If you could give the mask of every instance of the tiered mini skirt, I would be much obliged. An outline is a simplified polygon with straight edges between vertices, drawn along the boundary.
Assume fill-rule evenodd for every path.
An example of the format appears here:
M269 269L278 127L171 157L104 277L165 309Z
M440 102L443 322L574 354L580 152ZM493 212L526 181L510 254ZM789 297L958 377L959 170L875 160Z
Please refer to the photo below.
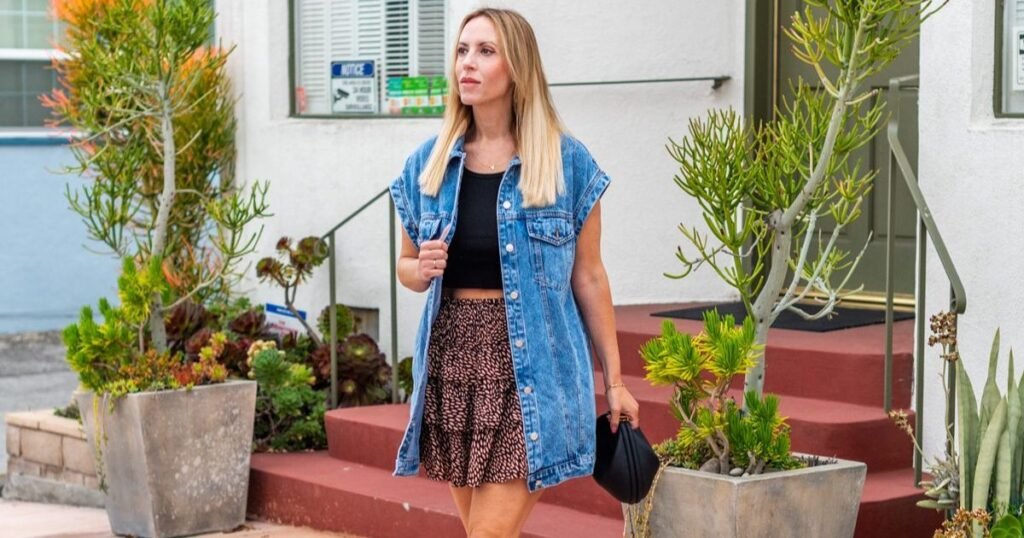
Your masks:
M459 299L444 297L433 325L428 350L424 408L420 442L421 464L430 479L449 482L456 487L476 487L486 482L497 483L526 478L528 472L522 415L515 378L506 322L504 299Z

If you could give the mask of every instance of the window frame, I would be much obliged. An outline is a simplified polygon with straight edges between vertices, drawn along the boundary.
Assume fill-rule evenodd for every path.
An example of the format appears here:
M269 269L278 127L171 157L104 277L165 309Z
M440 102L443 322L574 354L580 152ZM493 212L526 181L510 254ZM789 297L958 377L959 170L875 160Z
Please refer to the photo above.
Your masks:
M0 141L5 142L13 140L20 142L28 141L45 143L49 141L56 143L64 143L71 137L66 130L54 129L43 125L33 126L17 126L0 124ZM54 48L29 48L16 47L12 48L0 48L0 62L14 62L23 63L30 62L51 63L55 60L63 60L69 57L66 53ZM50 20L51 30L55 32L60 32L58 21ZM12 10L24 14L26 10ZM34 10L29 13L38 13Z
M289 119L330 120L400 120L433 119L443 118L444 114L396 115L380 113L374 114L297 114L296 103L296 71L297 61L296 0L288 0L288 41L289 45L288 86L289 104L288 115ZM445 78L448 74L447 58L446 56ZM445 32L447 40L447 14L446 12ZM386 88L386 79L382 85ZM447 57L447 49L445 49L445 54Z
M994 118L1003 118L1020 119L1024 118L1024 111L1016 112L1006 111L1003 106L1003 90L1004 80L1003 65L1005 42L1004 28L1006 5L1007 0L998 0L996 3L995 24L994 66L993 105Z
M58 143L64 143L73 136L65 129L56 129L42 125L36 126L16 126L0 124L0 141L17 140L30 140L41 141L52 140ZM54 60L63 60L68 58L67 54L56 49L0 49L0 62L37 62L49 65Z

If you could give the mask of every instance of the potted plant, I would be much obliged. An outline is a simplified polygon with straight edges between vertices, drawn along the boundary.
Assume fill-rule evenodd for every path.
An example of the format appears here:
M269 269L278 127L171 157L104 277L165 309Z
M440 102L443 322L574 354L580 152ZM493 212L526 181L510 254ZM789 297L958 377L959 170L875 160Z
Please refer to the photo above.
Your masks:
M1010 350L1005 394L1001 394L996 379L1000 347L1000 331L995 332L990 352L988 374L980 402L976 397L972 383L963 365L958 347L955 315L941 311L930 319L932 334L928 344L941 346L943 386L948 386L948 376L956 376L956 392L957 436L947 429L945 452L927 465L931 479L922 483L927 498L917 502L920 507L946 511L948 517L939 536L971 536L979 538L988 535L990 523L996 523L991 535L996 536L996 528L1011 529L1024 508L1024 408L1024 376L1015 382L1013 354ZM923 451L904 410L894 410L889 414L898 427L907 432L919 454ZM946 394L947 404L951 395Z
M209 333L189 352L182 325L191 325L203 312L191 304L227 303L241 260L253 251L262 230L245 231L266 214L266 184L255 183L247 194L234 185L234 100L224 67L229 52L208 46L214 15L206 0L56 0L52 10L66 26L67 56L53 63L62 85L43 101L58 118L52 123L75 129L71 148L77 164L68 169L91 180L80 192L66 191L71 208L81 215L90 236L122 260L117 307L101 298L99 323L87 306L78 321L63 332L71 366L79 375L82 390L75 394L89 441L94 446L111 526L114 533L141 536L176 536L231 529L244 522L257 382L229 378L225 358L239 346L224 334Z
M646 343L641 350L650 383L675 387L669 407L682 424L677 436L655 446L663 465L648 497L639 504L623 506L632 536L705 536L728 537L753 536L852 536L867 467L862 463L834 459L825 462L815 457L791 454L788 424L779 414L778 397L746 391L743 410L728 393L731 379L752 369L760 352L753 321L748 316L739 327L731 315L721 318L715 310L704 314L704 330L696 336L678 332L671 320L664 321L662 334Z

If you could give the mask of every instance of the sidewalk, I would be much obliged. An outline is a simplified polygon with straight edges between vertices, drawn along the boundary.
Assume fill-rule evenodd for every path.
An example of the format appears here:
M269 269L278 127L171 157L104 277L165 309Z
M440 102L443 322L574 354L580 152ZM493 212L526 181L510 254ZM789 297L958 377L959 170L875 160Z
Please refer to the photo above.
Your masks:
M113 538L105 510L99 509L40 503L32 503L0 499L0 534L5 538ZM195 535L201 537L266 538L361 538L354 535L318 531L303 527L293 527L251 520L232 532Z

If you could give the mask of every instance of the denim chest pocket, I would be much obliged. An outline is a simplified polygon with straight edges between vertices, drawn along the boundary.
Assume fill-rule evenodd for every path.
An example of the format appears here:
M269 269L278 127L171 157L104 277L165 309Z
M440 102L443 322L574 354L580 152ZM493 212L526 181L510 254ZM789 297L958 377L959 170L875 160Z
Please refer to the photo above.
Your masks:
M575 235L571 220L567 217L554 216L527 218L526 226L535 268L535 277L541 285L561 291L566 289L570 281L575 249Z

